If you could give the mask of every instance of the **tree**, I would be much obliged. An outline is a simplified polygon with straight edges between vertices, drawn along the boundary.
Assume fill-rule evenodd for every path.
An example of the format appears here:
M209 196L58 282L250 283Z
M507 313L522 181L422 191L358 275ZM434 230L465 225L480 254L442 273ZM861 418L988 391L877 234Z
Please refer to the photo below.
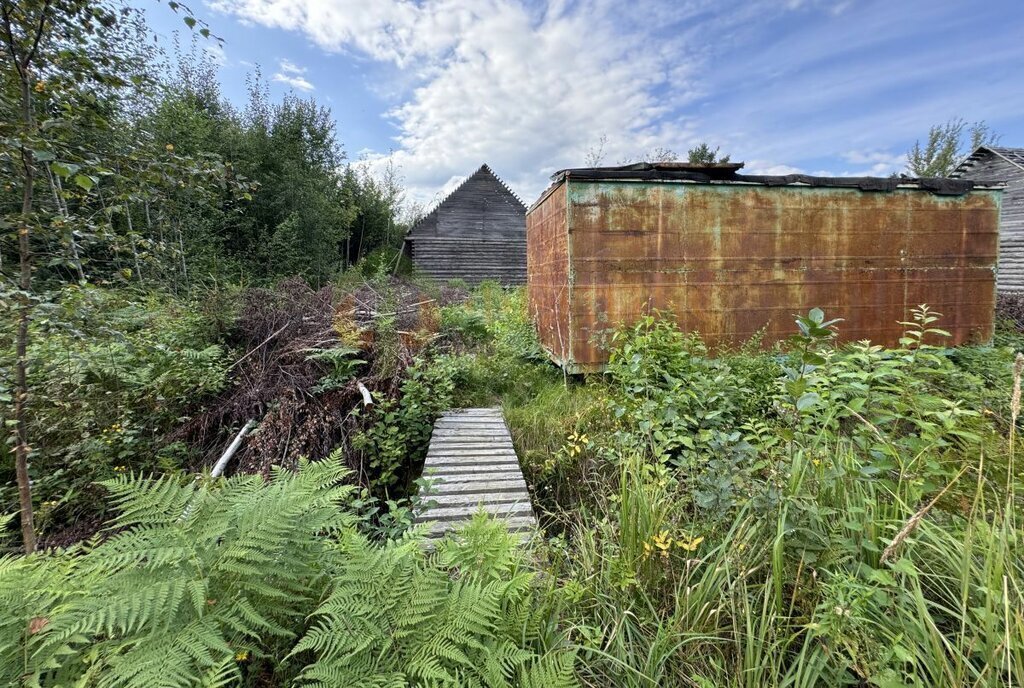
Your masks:
M719 163L723 164L730 162L730 155L719 156L720 147L716 146L713 150L706 142L702 142L688 151L688 162L692 164L707 164L707 165Z
M922 145L919 139L907 153L907 172L916 177L948 177L968 155L980 146L997 144L1000 137L992 132L984 120L969 124L961 118L954 118L943 124L932 126L929 131L926 143ZM964 133L969 134L969 144L965 148L964 141Z
M0 191L0 268L3 272L2 302L16 304L15 359L11 392L14 401L12 415L3 419L13 432L7 444L13 445L24 551L33 552L36 542L29 461L34 451L30 443L29 330L35 310L45 301L45 289L70 277L79 284L87 279L83 242L97 238L116 256L117 248L111 220L114 211L101 194L101 185L118 178L110 148L116 121L131 84L147 83L133 65L133 45L126 39L138 11L101 0L0 0L0 49L5 54L0 66L0 175L9 180ZM17 278L8 274L4 254L17 254ZM17 186L19 198L15 204L9 193ZM197 21L188 16L185 23L193 27Z
M28 333L33 304L32 289L32 258L30 238L34 221L33 212L36 166L40 158L35 149L38 145L38 128L32 94L36 90L39 52L40 44L49 27L54 9L49 1L16 3L9 0L0 0L4 46L15 72L18 96L16 101L20 112L18 123L11 127L17 139L8 154L17 159L21 188L21 207L16 221L19 267L14 400L14 429L15 463L18 488L23 546L27 554L33 552L36 544L28 463L30 451L26 410L28 401L27 360Z
M584 167L599 167L603 161L605 156L605 150L608 139L606 134L602 134L599 138L596 144L592 145L588 150L584 159Z

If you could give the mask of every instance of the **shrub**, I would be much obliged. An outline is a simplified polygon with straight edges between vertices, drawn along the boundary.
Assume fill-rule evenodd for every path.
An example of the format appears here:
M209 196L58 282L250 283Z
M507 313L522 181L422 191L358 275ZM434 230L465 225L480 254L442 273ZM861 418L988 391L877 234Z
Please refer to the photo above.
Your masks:
M450 407L454 388L454 371L450 360L443 356L433 360L419 359L406 372L407 376L400 386L400 393L397 399L377 398L370 412L372 417L368 426L352 439L352 448L363 456L362 465L369 475L369 482L377 492L387 495L390 489L404 479L405 484L401 494L406 493L422 462L434 422L441 412Z
M550 580L542 580L530 569L528 556L503 526L481 516L428 554L416 538L374 545L356 531L354 518L341 507L352 495L340 455L315 463L301 462L298 472L275 470L266 483L258 475L199 481L121 476L106 483L118 511L109 539L32 555L0 558L0 678L5 684L126 686L287 685L295 678L303 685L475 685L574 686L574 654L557 628L558 597Z
M224 388L228 359L223 347L211 340L218 330L217 324L201 314L197 304L157 294L142 298L130 293L92 287L68 286L46 315L36 319L29 356L31 397L30 435L33 439L32 476L35 499L40 506L37 522L44 533L103 511L104 501L95 484L124 471L176 470L186 459L179 446L164 447L163 436L200 402ZM13 490L1 493L5 504L14 503ZM12 384L4 375L0 379L0 395ZM0 348L0 360L13 355L13 349ZM0 363L0 370L11 371L13 367Z

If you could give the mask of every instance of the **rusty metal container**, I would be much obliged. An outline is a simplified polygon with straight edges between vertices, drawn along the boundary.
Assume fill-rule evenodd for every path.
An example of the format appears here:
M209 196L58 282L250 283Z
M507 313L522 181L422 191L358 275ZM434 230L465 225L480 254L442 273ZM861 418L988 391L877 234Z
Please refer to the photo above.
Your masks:
M841 317L840 339L896 345L912 307L925 303L944 315L939 325L951 332L951 344L989 341L993 332L1000 187L953 180L915 180L869 178L769 177L736 174L736 165L704 170L684 165L639 165L626 168L593 168L561 171L527 214L527 275L530 310L543 344L553 359L571 372L601 371L609 355L600 342L609 329L658 310L670 312L682 330L698 332L709 345L738 345L762 331L765 345L794 333L793 314L820 306L828 317Z

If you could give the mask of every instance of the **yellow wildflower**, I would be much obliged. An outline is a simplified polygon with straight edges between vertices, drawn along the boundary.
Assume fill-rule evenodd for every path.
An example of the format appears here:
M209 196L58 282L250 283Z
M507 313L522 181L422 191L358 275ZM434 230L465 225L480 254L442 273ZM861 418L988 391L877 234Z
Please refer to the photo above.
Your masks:
M700 544L704 539L704 537L698 537L691 540L684 541L680 540L676 540L676 545L689 552L695 551Z
M665 530L653 537L653 544L660 552L663 557L668 557L668 552L674 540L669 536L669 531Z

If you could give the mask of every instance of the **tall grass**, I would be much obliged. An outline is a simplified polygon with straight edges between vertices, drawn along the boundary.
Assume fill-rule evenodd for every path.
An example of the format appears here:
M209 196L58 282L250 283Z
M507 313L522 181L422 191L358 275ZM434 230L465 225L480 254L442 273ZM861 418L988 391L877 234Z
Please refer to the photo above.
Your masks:
M499 393L531 482L557 527L548 554L552 576L569 599L563 620L580 655L579 679L588 686L798 687L827 686L1024 686L1024 562L1018 518L1020 473L1015 460L1020 378L1024 368L1002 349L945 350L922 343L935 314L921 308L901 349L886 350L863 343L840 349L828 341L806 341L800 361L741 351L709 362L699 344L654 321L622 335L611 374L598 381L574 382L552 375L537 386ZM510 377L541 378L536 361L491 353ZM801 396L784 389L786 367L802 372ZM697 498L702 489L715 498Z

